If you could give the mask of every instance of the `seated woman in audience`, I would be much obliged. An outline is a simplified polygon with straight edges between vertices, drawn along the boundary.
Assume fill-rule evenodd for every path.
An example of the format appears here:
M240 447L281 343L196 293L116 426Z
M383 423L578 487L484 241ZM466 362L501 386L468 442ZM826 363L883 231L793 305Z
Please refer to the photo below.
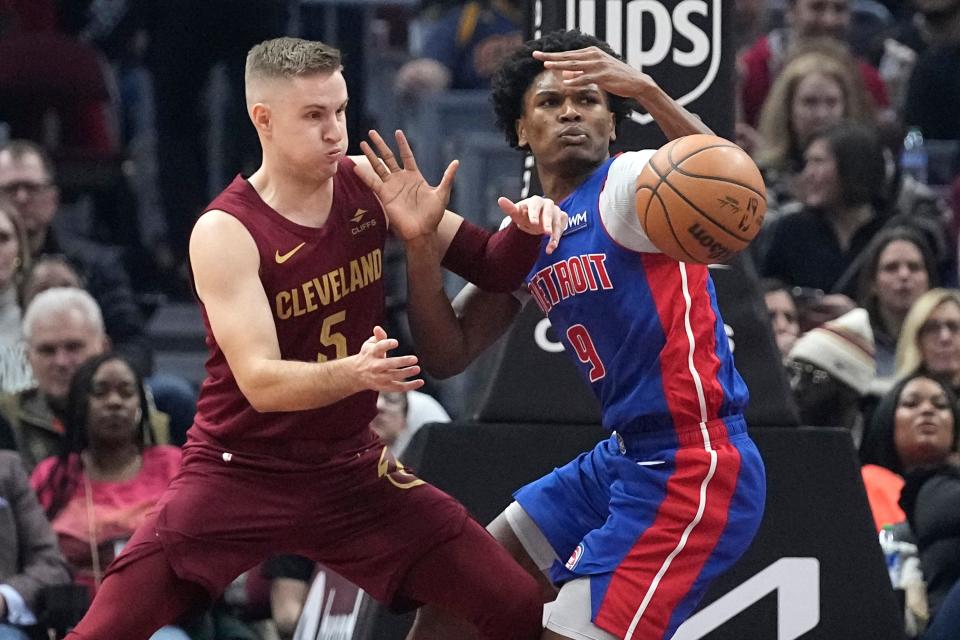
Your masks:
M864 481L878 528L907 519L919 550L920 562L927 588L927 598L933 627L943 623L937 616L944 599L960 578L960 470L957 466L957 428L960 423L957 400L948 385L938 379L919 372L900 381L880 403L860 451Z
M943 380L918 371L897 382L881 399L866 430L859 450L865 487L878 531L885 525L898 524L905 520L905 514L898 504L904 483L903 476L911 470L925 465L945 454L940 450L946 447L948 454L956 449L956 425L960 424L960 411L954 393Z
M21 327L22 310L24 305L19 293L23 275L30 267L30 254L22 219L12 202L0 193L0 392L15 392L31 386L33 379L26 356Z
M919 372L937 376L945 380L956 394L960 386L960 290L939 288L930 290L916 300L904 320L895 355L895 372L897 377L904 377Z
M95 590L99 587L105 569L151 511L179 468L181 454L179 448L163 445L151 446L154 438L150 432L149 409L142 381L129 362L119 355L109 353L93 357L77 370L71 383L66 406L64 449L60 456L44 460L34 470L31 481L59 539L62 550L75 571L77 580ZM153 638L186 638L182 631L168 627Z
M858 302L869 314L875 342L877 374L878 378L885 380L893 377L896 346L906 316L914 302L929 289L938 286L938 276L935 257L923 235L913 228L899 225L881 230L874 238L864 251L858 286Z
M768 229L769 239L761 269L761 276L778 278L788 284L819 289L826 293L817 310L819 323L838 316L855 307L853 300L856 279L845 274L851 269L854 274L860 265L856 258L887 221L887 203L884 190L886 170L882 146L876 132L861 125L846 122L813 136L804 153L806 162L801 176L802 210L784 216ZM836 288L837 282L848 282L843 291Z
M753 153L764 175L768 198L768 218L772 222L784 205L800 200L796 182L804 164L803 152L814 135L847 120L869 126L875 124L872 103L855 66L851 64L848 55L818 43L819 48L805 48L790 60L774 83L762 109Z

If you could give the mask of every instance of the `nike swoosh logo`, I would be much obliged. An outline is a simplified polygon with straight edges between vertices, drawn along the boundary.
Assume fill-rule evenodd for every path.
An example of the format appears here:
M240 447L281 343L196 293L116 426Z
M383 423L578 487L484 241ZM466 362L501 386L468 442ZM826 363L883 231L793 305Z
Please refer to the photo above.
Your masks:
M288 260L307 243L303 242L298 245L288 252L284 254L280 254L278 249L275 254L275 259L277 264L282 264Z

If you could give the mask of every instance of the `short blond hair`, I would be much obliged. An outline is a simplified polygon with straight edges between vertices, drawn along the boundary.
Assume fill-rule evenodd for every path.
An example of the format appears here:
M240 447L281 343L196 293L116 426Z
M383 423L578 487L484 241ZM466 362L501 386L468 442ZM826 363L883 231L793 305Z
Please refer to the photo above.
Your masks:
M298 76L337 71L342 68L341 55L339 50L321 42L290 37L282 37L262 42L251 48L246 58L245 81L248 85L252 79L263 78L289 78Z

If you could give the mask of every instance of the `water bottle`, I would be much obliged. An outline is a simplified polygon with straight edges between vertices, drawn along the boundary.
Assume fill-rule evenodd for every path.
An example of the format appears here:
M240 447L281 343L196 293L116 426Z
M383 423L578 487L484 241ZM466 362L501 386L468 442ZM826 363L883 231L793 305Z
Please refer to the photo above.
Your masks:
M900 587L902 568L899 545L894 536L892 525L885 525L879 533L879 540L881 548L883 552L890 580L892 585L895 589Z
M924 185L927 181L928 155L924 145L924 139L921 130L916 127L911 127L904 140L900 161L901 170L904 175L908 175Z

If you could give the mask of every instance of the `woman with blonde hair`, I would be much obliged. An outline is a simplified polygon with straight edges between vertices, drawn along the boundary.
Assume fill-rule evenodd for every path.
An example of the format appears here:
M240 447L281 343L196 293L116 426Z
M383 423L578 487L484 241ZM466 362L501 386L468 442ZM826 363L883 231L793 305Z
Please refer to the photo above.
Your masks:
M16 392L33 384L33 377L26 356L21 327L22 309L21 287L24 275L29 270L31 257L25 229L21 216L11 200L0 192L0 392Z
M929 291L916 300L904 320L895 355L895 371L898 378L906 377L916 372L922 372L942 378L950 384L955 392L960 386L960 291L953 289L937 288Z
M755 155L758 164L764 172L768 195L768 210L785 201L797 199L793 183L803 166L803 151L813 136L845 120L867 125L875 124L872 103L855 65L849 55L833 46L819 42L814 46L804 47L793 56L774 83L762 109L759 124L759 140Z

